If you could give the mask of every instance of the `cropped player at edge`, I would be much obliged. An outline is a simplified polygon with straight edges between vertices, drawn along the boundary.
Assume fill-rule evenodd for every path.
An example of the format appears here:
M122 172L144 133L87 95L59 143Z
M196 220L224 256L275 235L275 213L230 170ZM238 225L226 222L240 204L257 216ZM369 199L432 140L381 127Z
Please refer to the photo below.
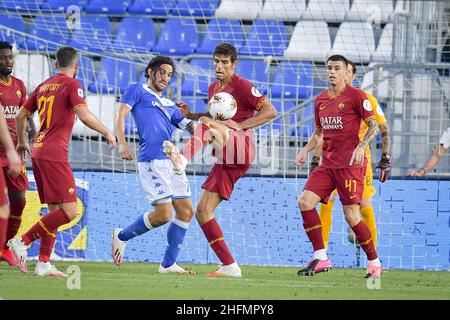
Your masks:
M15 118L20 108L24 103L26 99L26 91L24 83L19 79L11 75L14 64L14 56L12 51L12 47L7 41L0 41L0 102L3 106L4 114L14 146L17 146L17 135ZM3 260L12 266L16 265L11 253L6 244L11 239L17 234L21 224L23 211L26 205L26 191L28 187L27 171L22 156L22 169L19 175L14 177L10 175L6 167L7 161L5 149L0 145L0 160L4 168L4 176L8 190L9 209L10 211L5 236L0 226L0 237L5 237L4 247L0 245L0 261ZM30 118L28 122L30 143L35 138L36 132L33 120Z
M215 76L218 81L211 84L208 89L208 95L209 101L216 93L226 92L232 95L237 103L237 111L233 118L225 121L216 121L220 119L211 119L211 113L191 113L189 107L184 103L178 104L187 118L199 121L192 138L186 144L181 155L169 141L165 142L165 152L172 159L176 171L183 173L187 163L207 142L212 143L217 160L202 187L203 191L197 206L196 217L210 245L222 264L217 271L209 273L208 276L219 276L242 277L241 269L231 254L225 242L222 231L214 216L214 211L223 200L229 200L235 184L248 170L255 157L255 147L251 128L259 126L269 121L276 116L276 109L250 82L235 73L235 68L237 64L237 49L232 45L225 42L216 46L213 55Z
M121 99L120 107L116 121L116 127L119 144L119 152L122 159L127 160L132 160L132 153L125 136L125 117L131 112L138 129L139 139L138 170L141 183L146 192L151 203L154 207L154 211L142 214L131 224L124 229L114 228L112 235L112 256L116 265L122 265L125 248L128 240L168 223L171 219L174 207L177 215L172 221L167 231L167 237L168 243L163 260L159 267L159 273L196 274L179 266L176 262L190 222L194 215L190 186L186 174L175 174L171 160L164 154L162 145L164 140L171 139L172 134L176 127L194 133L194 121L185 118L174 102L161 96L175 72L175 64L171 58L164 56L156 56L149 63L145 71L147 83L133 83L129 85Z
M371 199L377 191L373 185L373 174L371 162L371 153L369 145L364 153L367 160L367 166L364 181L364 187L360 209L361 216L370 229L373 238L375 249L377 244L377 233L375 217ZM380 129L382 150L382 157L377 166L380 170L379 180L384 183L387 179L390 171L390 158L389 154L390 148L390 138L389 134L390 130L385 116L378 102L374 96L366 91L367 98L371 104L375 118ZM323 238L326 249L328 245L329 234L332 222L332 211L336 194L336 189L331 194L327 204L320 203L320 216L322 224ZM319 160L322 153L322 144L316 145L314 156L310 166L310 174L319 164ZM348 60L348 74L349 78L346 82L350 87L356 76L356 65L352 62ZM362 120L359 135L362 140L368 129L367 124Z
M41 203L48 205L48 213L44 216L21 237L12 239L8 243L19 268L24 273L29 272L26 264L27 254L27 247L33 242L40 238L40 246L39 259L34 273L39 276L52 276L61 277L68 276L49 262L56 238L57 228L75 219L77 215L77 195L74 177L68 161L68 145L76 116L87 126L103 135L112 150L116 144L116 138L88 109L86 104L83 90L80 82L74 79L78 70L77 51L71 47L60 47L56 53L56 67L59 73L40 84L26 101L16 118L18 139L17 151L30 153L30 149L26 140L25 122L35 111L39 111L40 129L31 154L33 171Z
M309 261L307 267L298 271L299 276L308 276L331 269L332 265L327 255L323 240L321 222L315 206L320 202L327 203L330 195L334 189L337 189L344 211L345 218L355 234L357 239L368 258L368 272L372 278L379 278L383 270L374 245L370 230L359 215L359 208L362 198L366 168L365 149L377 133L377 125L371 106L364 92L346 84L348 62L346 58L340 55L333 55L327 59L327 77L330 87L316 98L314 111L315 121L315 132L307 144L297 156L295 161L296 165L302 165L306 162L308 153L323 139L323 153L321 165L312 172L307 181L298 202L303 220L304 229L314 249L313 259ZM369 127L363 139L359 139L359 131L362 119Z

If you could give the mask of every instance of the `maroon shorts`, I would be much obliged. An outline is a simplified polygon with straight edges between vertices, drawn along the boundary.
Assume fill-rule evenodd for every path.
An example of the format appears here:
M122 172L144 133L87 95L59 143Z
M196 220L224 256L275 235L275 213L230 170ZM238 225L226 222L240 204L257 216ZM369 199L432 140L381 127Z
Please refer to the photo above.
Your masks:
M17 176L16 177L12 177L8 172L7 167L3 168L5 179L8 190L9 191L25 191L28 189L29 183L28 183L26 167L22 159L22 169L21 173Z
M72 171L68 162L59 162L32 158L32 167L41 203L47 203L54 204L61 203L76 202L77 200L76 186Z
M243 165L236 165L218 164L216 163L213 167L206 180L202 186L202 189L212 192L217 193L225 200L229 200L235 184L238 179L245 175L249 168L251 164Z
M0 206L4 206L8 204L7 194L8 190L6 184L6 182L4 176L4 170L8 168L6 167L0 167Z
M344 205L360 204L364 188L364 179L366 168L366 166L348 168L338 169L331 169L320 166L315 169L309 177L304 187L304 190L308 190L318 195L321 199L321 203L328 203L328 199L333 190L336 189L339 195L341 203Z

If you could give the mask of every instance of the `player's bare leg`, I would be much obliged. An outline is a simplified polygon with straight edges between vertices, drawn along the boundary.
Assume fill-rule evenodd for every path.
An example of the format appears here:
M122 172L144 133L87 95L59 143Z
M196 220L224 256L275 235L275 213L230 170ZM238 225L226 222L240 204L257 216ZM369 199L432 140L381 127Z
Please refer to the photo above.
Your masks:
M196 217L211 247L222 263L222 264L217 271L209 273L208 276L219 276L242 277L241 269L235 261L230 252L224 240L222 231L214 216L214 211L223 199L216 193L205 190L202 193L200 200L197 206Z
M377 254L370 231L368 227L361 218L359 212L359 204L353 204L351 205L344 205L344 210L345 218L355 234L356 239L363 249L367 256L368 260L368 271L369 277L374 278L379 278L383 270L382 266Z
M307 267L298 271L297 274L300 276L311 276L321 272L327 272L331 270L332 266L331 261L328 259L323 240L321 222L315 206L320 202L320 196L309 190L304 190L299 199L298 203L303 220L303 225L306 233L313 246L314 254L312 260L308 261Z
M0 247L1 252L0 255L0 260L4 260L11 266L16 266L15 260L11 252L6 245L9 240L15 237L19 229L21 224L23 211L25 207L26 203L25 191L8 191L8 197L10 204L10 212L8 220L8 224L5 243L3 247Z
M183 268L177 265L176 261L187 230L194 215L194 210L191 198L182 198L178 199L173 199L172 204L176 212L176 216L168 228L167 235L168 246L167 246L163 261L159 267L159 273L172 273L190 275L197 275L194 271Z

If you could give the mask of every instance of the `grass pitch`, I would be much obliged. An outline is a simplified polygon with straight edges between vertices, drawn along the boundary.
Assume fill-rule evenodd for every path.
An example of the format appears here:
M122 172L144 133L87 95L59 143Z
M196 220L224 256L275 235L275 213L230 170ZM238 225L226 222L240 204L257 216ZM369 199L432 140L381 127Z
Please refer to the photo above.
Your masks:
M121 300L132 299L173 300L226 300L230 299L241 300L348 299L450 299L450 272L435 272L388 270L384 273L379 285L380 289L368 289L367 282L364 278L365 269L334 269L328 273L321 273L311 277L299 277L295 274L299 268L285 267L267 267L241 266L244 278L240 279L228 278L211 278L204 275L214 270L216 265L190 265L186 266L197 272L197 276L158 274L158 264L140 263L126 263L119 268L112 263L84 262L56 262L55 265L62 271L66 271L71 264L80 268L80 289L68 289L67 283L77 284L72 278L37 277L33 273L36 262L30 261L28 274L23 274L16 268L0 263L0 297L7 300L12 299L115 299ZM372 288L377 285L372 283Z

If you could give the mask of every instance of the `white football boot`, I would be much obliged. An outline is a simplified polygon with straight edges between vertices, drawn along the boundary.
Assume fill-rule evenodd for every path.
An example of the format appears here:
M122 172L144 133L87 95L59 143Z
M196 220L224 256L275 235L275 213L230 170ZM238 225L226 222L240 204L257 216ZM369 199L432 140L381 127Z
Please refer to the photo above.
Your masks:
M178 152L178 151L175 145L171 142L167 140L166 139L163 143L163 151L167 156L172 161L173 165L174 172L179 175L183 174L185 171L188 161L185 157L185 156Z
M54 265L50 264L50 262L43 262L39 261L36 266L35 270L35 274L39 276L60 277L68 277L68 274L58 270Z
M118 237L119 233L123 230L120 228L114 228L112 232L112 256L115 264L119 266L123 264L123 260L124 252L127 242L125 241L120 240Z
M236 277L241 278L242 276L241 270L237 263L236 262L232 263L233 264L223 266L223 265L218 268L218 270L207 274L207 276L216 277Z
M9 240L7 244L15 260L17 265L19 268L23 273L27 273L28 272L28 268L26 264L27 256L27 251L28 247L24 244L21 238L14 238Z
M191 270L187 270L179 266L175 263L169 267L165 268L160 263L159 269L159 273L164 273L162 274L171 273L179 274L192 275L196 275L196 273L195 272Z

